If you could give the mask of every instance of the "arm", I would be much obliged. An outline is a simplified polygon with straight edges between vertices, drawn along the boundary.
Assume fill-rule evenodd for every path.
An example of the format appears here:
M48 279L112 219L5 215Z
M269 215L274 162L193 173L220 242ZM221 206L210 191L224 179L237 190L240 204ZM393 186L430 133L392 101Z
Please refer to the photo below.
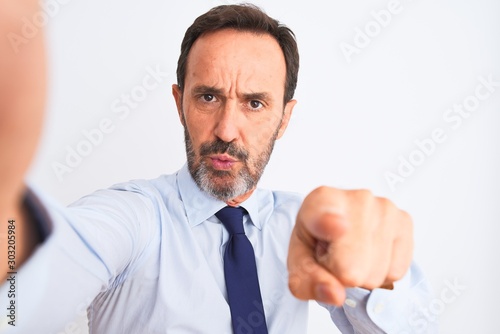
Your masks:
M433 334L438 333L438 319L433 314L429 315L427 311L432 304L434 299L431 289L421 270L416 264L412 264L406 275L400 280L395 282L393 290L381 289L375 289L371 291L359 288L350 288L346 290L346 302L340 307L319 303L328 310L333 321L342 333L347 334L358 333L362 334L391 333L401 334L406 333L422 333Z
M37 233L33 232L33 223L25 209L23 201L25 191L24 182L24 176L34 153L41 129L45 97L45 60L43 40L44 36L42 31L18 48L14 46L9 36L22 36L22 17L31 17L39 9L37 0L0 0L0 143L0 255L2 259L0 263L0 279L5 280L8 264L4 259L7 255L7 235L9 220L15 220L16 228L16 267L20 266L31 254L39 241Z
M85 309L97 294L107 288L139 256L154 235L151 224L145 227L142 223L158 221L151 217L153 210L148 200L136 192L103 191L83 199L76 205L68 209L26 190L24 178L36 148L41 131L46 89L44 42L44 35L41 28L35 35L23 36L23 19L30 18L40 10L38 0L0 0L0 279L0 306L4 311L0 316L0 333L54 333L64 328L68 332L74 332L72 320ZM15 225L15 262L12 268L7 260L9 235L8 230L11 225ZM39 228L44 223L51 231L42 244ZM12 316L7 308L12 306ZM16 275L6 274L14 270Z
M29 194L33 211L41 212L45 218L36 220L48 227L50 233L39 247L34 251L21 268L17 269L12 281L7 280L0 284L0 305L9 305L14 300L14 307L11 319L8 311L0 316L0 333L54 333L63 330L74 332L74 318L85 310L98 294L109 289L139 268L143 262L144 256L159 240L159 224L153 202L149 196L141 192L133 182L112 188L98 191L81 199L66 209L45 196L38 197L34 192ZM12 298L9 291L15 294Z

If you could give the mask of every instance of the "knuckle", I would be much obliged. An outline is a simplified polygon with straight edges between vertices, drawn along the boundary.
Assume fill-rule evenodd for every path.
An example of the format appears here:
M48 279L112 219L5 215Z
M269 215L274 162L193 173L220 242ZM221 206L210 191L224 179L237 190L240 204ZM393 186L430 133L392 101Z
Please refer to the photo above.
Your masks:
M373 198L374 196L371 190L367 189L356 189L358 190L354 190L356 196L360 198L365 199L365 200Z
M366 205L372 202L375 197L371 191L367 189L358 189L354 190L350 190L348 196L355 202L359 204Z
M297 275L300 277L303 277L311 274L316 268L316 261L311 258L307 258L302 261L302 262L298 272L297 271Z
M395 208L395 206L393 202L387 198L385 197L377 197L377 200L380 207L384 210L396 209Z
M290 276L288 282L288 286L290 291L294 296L298 297L298 296L300 289L299 290L300 284L300 277L296 276L298 275L292 275L294 276Z
M391 283L399 280L403 278L406 273L407 270L403 267L401 266L397 266L399 267L392 268L388 273L386 279L386 281L391 282Z
M402 219L401 220L406 224L410 226L414 225L413 224L413 220L410 214L407 212L403 210L400 210L401 215Z
M381 218L387 219L396 218L398 214L399 210L392 201L387 198L383 197L377 197L376 199L377 211L380 215ZM398 219L393 219L389 221L393 221Z
M330 195L333 191L333 188L326 186L323 185L316 188L311 192L311 195L316 196L326 196Z
M410 214L403 210L400 210L400 215L401 217L400 222L402 226L401 228L404 230L408 231L408 233L412 233L413 231L414 223L413 225L413 220L410 215Z
M350 269L344 269L346 270L342 270L340 274L338 275L338 279L341 281L344 286L349 287L359 287L363 285L364 285L364 277L360 274L358 270Z

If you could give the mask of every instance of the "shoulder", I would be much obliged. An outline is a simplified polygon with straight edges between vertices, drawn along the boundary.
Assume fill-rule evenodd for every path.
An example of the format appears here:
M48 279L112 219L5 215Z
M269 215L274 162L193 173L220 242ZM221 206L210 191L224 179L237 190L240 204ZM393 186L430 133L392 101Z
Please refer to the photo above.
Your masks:
M172 174L162 175L154 179L136 179L116 184L107 189L109 190L120 191L126 191L146 195L155 195L160 194L167 191L176 191L177 187L176 182L176 173Z
M299 209L302 203L304 196L298 193L285 191L280 191L264 189L258 189L258 197L261 204L263 206L271 207L274 213L286 212L292 216L295 216Z
M98 190L81 198L69 206L71 207L101 204L114 205L123 209L127 208L129 209L142 207L152 209L162 202L165 196L171 196L177 193L177 189L175 179L175 173L168 175L163 175L151 180L143 179L137 179L115 184L107 188Z
M283 191L270 191L272 195L275 205L276 208L284 206L286 207L295 208L298 210L304 198L305 197L301 194L293 192Z

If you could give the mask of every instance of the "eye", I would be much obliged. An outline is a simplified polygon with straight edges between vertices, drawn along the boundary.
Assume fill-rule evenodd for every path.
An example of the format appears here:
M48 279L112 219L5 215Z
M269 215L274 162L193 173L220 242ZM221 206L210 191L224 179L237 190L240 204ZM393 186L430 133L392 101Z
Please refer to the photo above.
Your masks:
M211 94L203 94L202 97L203 101L206 102L211 102L215 100L215 96Z
M257 110L263 107L263 104L259 101L255 100L251 100L249 103L250 108L254 110Z

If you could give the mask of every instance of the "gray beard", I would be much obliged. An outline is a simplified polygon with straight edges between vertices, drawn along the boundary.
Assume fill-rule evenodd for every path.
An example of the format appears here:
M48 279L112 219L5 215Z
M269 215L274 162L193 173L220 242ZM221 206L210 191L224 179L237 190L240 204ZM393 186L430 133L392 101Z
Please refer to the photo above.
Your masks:
M188 132L185 125L184 132L188 168L190 173L195 182L201 190L222 201L227 202L250 191L255 188L263 173L272 153L279 129L278 127L269 142L266 150L259 154L253 163L254 174L250 172L249 163L253 161L249 156L248 151L243 148L238 148L235 144L224 142L219 139L213 142L203 143L200 148L200 161L196 164L196 155ZM243 167L234 177L230 171L225 171L215 170L204 161L201 157L211 154L221 154L226 153L236 158L243 163ZM216 184L213 179L223 177L227 179L223 184Z

